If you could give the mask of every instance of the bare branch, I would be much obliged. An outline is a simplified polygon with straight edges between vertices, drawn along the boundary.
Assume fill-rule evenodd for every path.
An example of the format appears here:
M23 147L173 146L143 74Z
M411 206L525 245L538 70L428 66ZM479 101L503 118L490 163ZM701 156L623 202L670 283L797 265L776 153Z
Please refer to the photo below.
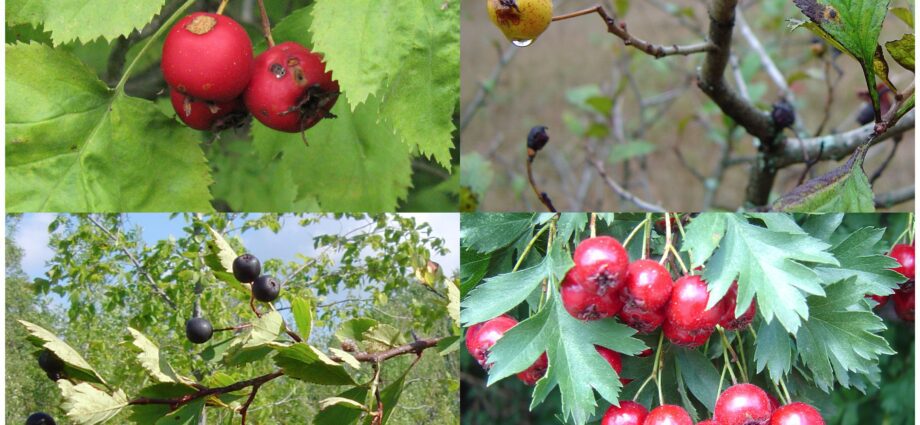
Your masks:
M655 212L663 212L667 211L662 206L645 201L625 189L609 176L605 169L603 164L600 160L596 159L593 148L588 147L587 161L593 165L608 187L616 193L622 198L634 204L643 210Z

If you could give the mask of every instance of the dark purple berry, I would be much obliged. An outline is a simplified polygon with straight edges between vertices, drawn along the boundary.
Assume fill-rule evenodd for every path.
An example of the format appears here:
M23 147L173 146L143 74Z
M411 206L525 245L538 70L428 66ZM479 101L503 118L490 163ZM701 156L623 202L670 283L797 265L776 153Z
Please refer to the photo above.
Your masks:
M536 152L541 150L549 141L549 137L547 131L547 127L543 126L534 126L530 131L527 140L527 144L528 148Z
M235 278L242 283L251 283L261 274L261 265L259 260L253 254L246 253L239 256L233 261L232 270Z

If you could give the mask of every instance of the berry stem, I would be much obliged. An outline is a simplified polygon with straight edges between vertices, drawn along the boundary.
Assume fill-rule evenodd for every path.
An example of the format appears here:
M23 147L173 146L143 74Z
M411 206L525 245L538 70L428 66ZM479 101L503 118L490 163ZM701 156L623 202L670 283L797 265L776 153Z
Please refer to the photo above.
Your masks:
M720 325L716 328L720 335L723 345L723 354L726 354L726 361L728 361L727 353L731 353L731 361L737 365L741 374L742 378L745 382L749 381L745 370L740 366L739 361L739 357L725 335L724 329Z
M650 246L651 227L651 223L652 213L646 213L646 217L643 236L642 254L641 258L644 259L648 258L649 254Z
M659 261L659 264L663 265L667 260L670 253L673 248L672 243L672 236L670 220L670 213L665 212L664 215L666 231L666 241L664 253Z
M634 47L647 54L657 58L672 55L686 55L711 51L717 49L716 45L710 42L704 42L682 46L678 45L666 46L656 45L644 40L637 38L628 32L625 23L617 23L614 17L601 5L597 5L592 7L553 17L552 21L560 21L570 19L595 13L599 15L606 24L608 32L623 40L625 45Z
M681 257L674 246L672 245L671 244L670 249L673 253L675 258L680 266L684 274L690 274L689 270L683 261Z
M539 199L550 212L557 212L557 211L547 193L539 189L532 172L532 164L537 152L529 149L526 167L529 183L538 199ZM533 155L529 152L532 151Z
M661 355L664 337L663 331L659 336L659 340L655 353L653 368L652 372L650 374L635 393L633 399L635 401L649 382L656 378L660 362L660 355Z
M737 352L739 353L741 362L740 361L740 367L743 375L747 382L747 368L748 370L745 353L742 332L734 332L738 340L738 348Z
M779 397L781 402L783 405L787 404L791 402L792 401L786 398L786 397L776 383L771 380L771 384L773 385L775 391Z
M222 15L227 5L229 0L221 0L221 2L216 12L217 15ZM245 419L244 422L245 424Z
M213 332L234 331L238 331L252 326L253 325L249 323L245 323L236 326L221 328L213 329Z
M729 346L728 342L723 333L721 329L718 330L722 338L722 349L724 361L730 375L732 379L732 384L734 385L738 383L737 378L731 366L731 362L728 353Z
M539 230L530 241L523 251L511 272L516 272L537 240L541 235L550 229L551 225L544 225L544 227ZM552 220L556 220L555 216Z
M623 245L625 249L628 245L631 240L648 220L648 218L647 218L637 224L634 228L624 241L622 245Z
M144 45L139 52L125 70L121 78L115 87L115 91L123 93L125 85L133 70L140 60L145 57L144 54L156 40L172 27L172 25L178 18L184 14L186 10L194 4L196 0L187 0L183 5L178 8L168 20L164 22L160 28L150 38Z
M596 237L596 222L597 214L592 212L590 215L589 223L590 229L590 235L592 238Z
M275 46L275 43L272 37L271 31L271 27L270 23L264 4L264 0L258 0L258 5L260 10L262 30L267 42L269 48Z

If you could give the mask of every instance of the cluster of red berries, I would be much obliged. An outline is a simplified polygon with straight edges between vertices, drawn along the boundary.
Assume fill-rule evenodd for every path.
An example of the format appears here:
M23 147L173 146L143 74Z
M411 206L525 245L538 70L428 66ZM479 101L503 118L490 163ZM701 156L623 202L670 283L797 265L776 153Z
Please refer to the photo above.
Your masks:
M892 269L906 277L908 280L902 284L890 297L893 302L894 309L897 315L903 320L909 322L914 322L915 306L914 296L915 278L915 249L914 245L898 244L893 247L888 255L894 258L900 263L899 267ZM881 296L873 295L869 296L878 303L878 307L884 306L888 302L889 296Z
M713 419L700 422L696 425L824 425L825 423L819 412L813 407L805 403L795 402L780 407L778 401L760 388L751 384L737 384L723 391L717 400ZM661 405L650 412L641 404L631 401L621 401L619 406L611 406L602 418L601 425L693 425L692 419L682 407L674 405Z
M219 14L199 12L183 17L171 28L164 43L161 67L165 80L169 84L172 104L180 119L193 129L217 131L241 125L249 113L268 127L285 132L302 132L328 116L339 95L339 84L332 79L332 72L326 72L322 56L294 42L285 42L271 47L254 59L253 48L247 32L235 20Z
M670 273L658 262L642 259L630 263L627 252L616 239L608 236L600 236L584 240L576 247L573 258L575 265L566 275L561 286L561 294L565 308L572 316L582 320L595 320L616 315L626 324L642 333L650 333L662 326L665 335L672 343L690 347L700 346L706 341L717 325L729 330L741 329L751 323L756 313L756 307L754 303L740 316L735 316L737 284L733 284L726 296L710 309L705 309L709 299L707 284L697 275L686 275L673 282Z

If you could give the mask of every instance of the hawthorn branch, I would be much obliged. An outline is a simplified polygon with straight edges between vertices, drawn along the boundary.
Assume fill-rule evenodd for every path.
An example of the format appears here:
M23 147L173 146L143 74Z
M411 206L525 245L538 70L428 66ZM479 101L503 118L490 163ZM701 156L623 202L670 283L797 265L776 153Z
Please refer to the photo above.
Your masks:
M445 337L431 338L419 339L410 343L383 351L370 353L362 352L352 354L355 359L361 362L380 363L390 358L411 353L412 354L420 355L426 349L436 346ZM330 355L330 359L339 362L344 361L336 356Z
M86 215L87 219L96 227L102 231L106 236L110 238L115 245L121 249L134 265L138 273L145 277L153 292L159 296L173 309L177 307L174 301L170 299L168 295L159 287L150 274L121 240L121 239L107 229L91 215Z
M610 177L601 161L595 158L595 153L592 147L587 148L588 154L587 161L592 164L607 186L622 198L634 204L643 210L654 212L663 212L667 211L662 206L643 200L630 192L621 186L614 180Z
M559 21L596 13L603 19L607 27L607 31L622 40L626 46L630 46L656 58L660 58L673 55L687 55L705 52L714 50L716 46L708 42L704 42L687 45L673 45L669 46L657 45L636 37L627 31L627 27L625 22L617 23L615 18L601 5L597 5L593 7L553 17L551 21Z
M773 164L778 168L782 168L794 164L806 162L806 159L815 160L839 160L848 156L860 146L869 141L870 146L885 140L901 136L905 133L914 129L915 111L910 111L901 118L895 125L879 136L872 138L875 124L871 123L847 132L801 140L793 139L786 139L779 143L777 155ZM824 145L823 151L820 147Z

